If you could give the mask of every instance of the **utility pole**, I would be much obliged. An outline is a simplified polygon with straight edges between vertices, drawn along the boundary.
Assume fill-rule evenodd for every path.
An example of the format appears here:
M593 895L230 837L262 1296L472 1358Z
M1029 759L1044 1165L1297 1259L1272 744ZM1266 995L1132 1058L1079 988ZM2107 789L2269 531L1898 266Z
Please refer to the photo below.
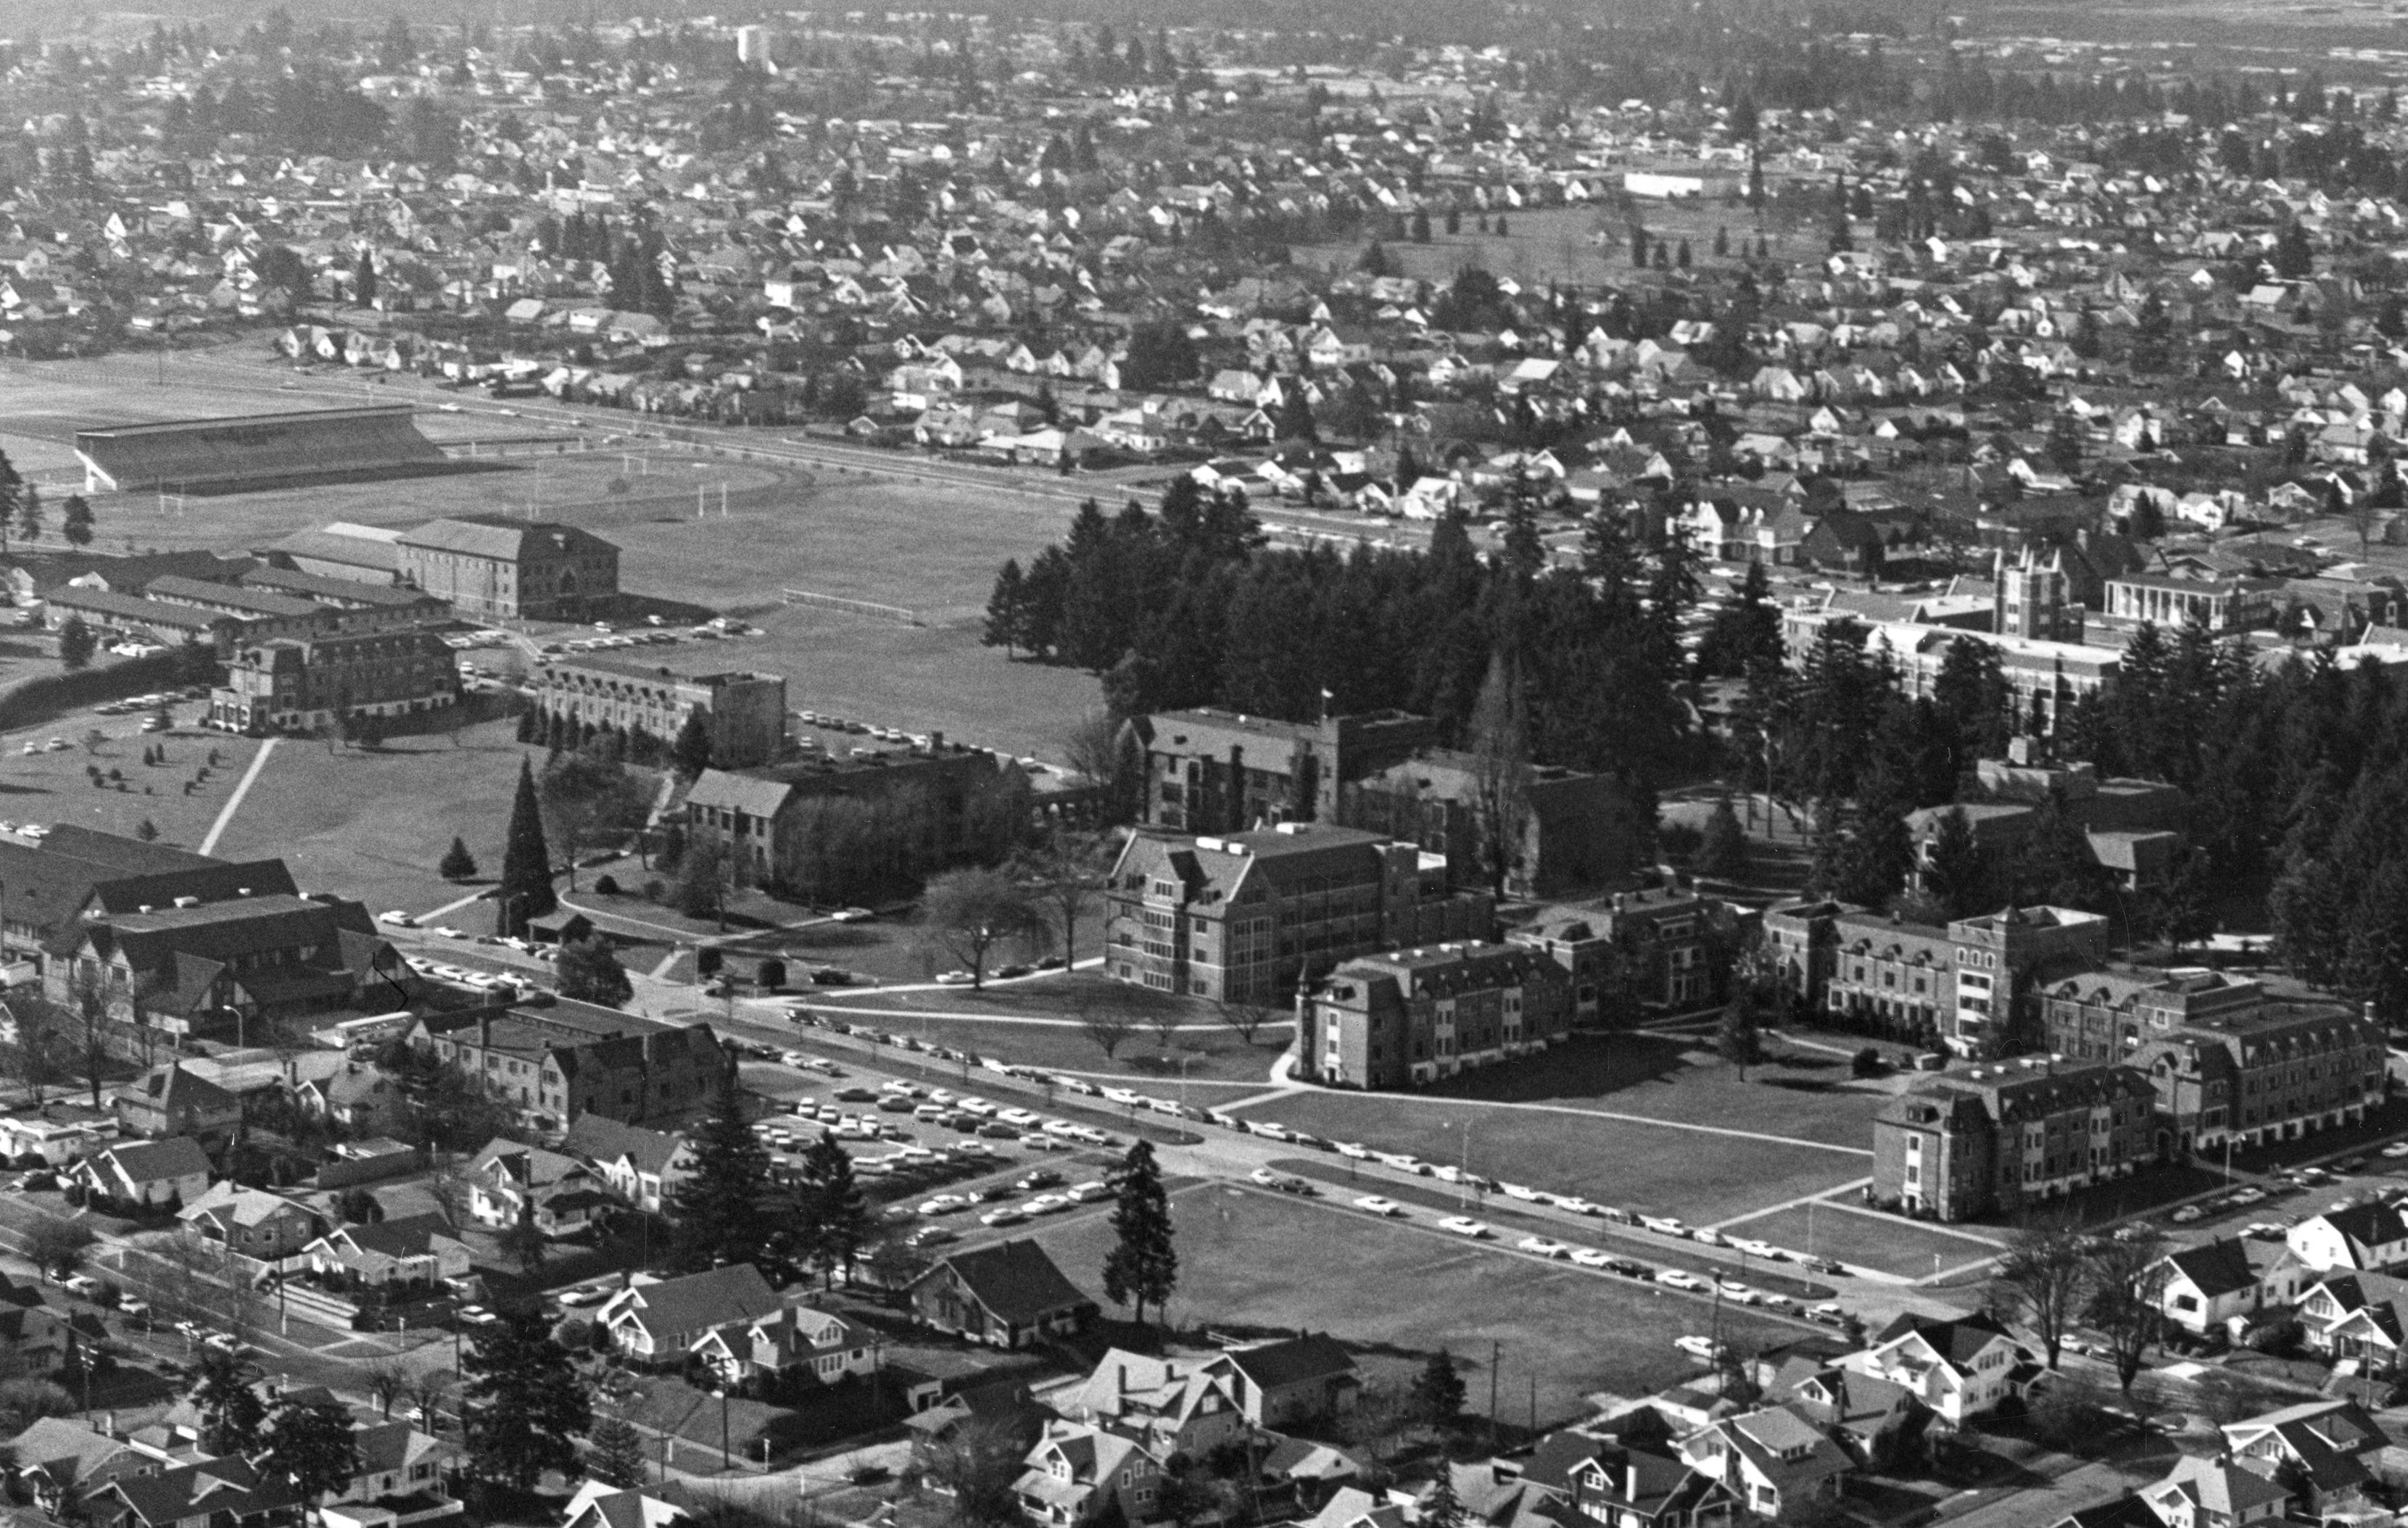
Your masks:
M1492 1448L1497 1446L1498 1439L1498 1366L1501 1361L1501 1341L1492 1340L1492 1360L1490 1367L1490 1413Z

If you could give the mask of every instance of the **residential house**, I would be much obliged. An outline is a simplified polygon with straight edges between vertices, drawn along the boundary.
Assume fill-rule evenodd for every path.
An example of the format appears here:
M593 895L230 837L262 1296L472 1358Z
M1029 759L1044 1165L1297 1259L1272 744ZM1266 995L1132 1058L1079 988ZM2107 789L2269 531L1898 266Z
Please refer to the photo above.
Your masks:
M591 1163L615 1195L646 1212L659 1213L691 1168L694 1155L689 1142L682 1133L666 1133L625 1123L600 1114L587 1113L577 1118L561 1142L562 1151Z
M774 1316L734 1323L710 1331L694 1344L692 1351L723 1378L733 1382L755 1374L804 1371L824 1385L876 1373L882 1366L882 1350L878 1335L838 1316L792 1304Z
M352 1435L358 1468L350 1485L321 1502L318 1511L324 1528L419 1528L420 1524L441 1523L464 1514L465 1505L452 1495L444 1472L453 1450L407 1421L356 1423Z
M916 1320L939 1329L1007 1349L1025 1348L1047 1337L1076 1335L1096 1315L1098 1307L1071 1284L1037 1242L1012 1238L991 1246L961 1250L943 1257L906 1286L906 1296Z
M499 1137L481 1150L464 1173L469 1188L469 1213L480 1224L495 1229L514 1224L528 1215L547 1240L579 1235L613 1203L595 1171L573 1158Z
M111 1099L121 1131L130 1135L152 1139L178 1136L194 1138L214 1150L228 1145L242 1118L242 1104L235 1093L188 1069L180 1061L172 1061L115 1090Z
M1777 1520L1799 1511L1805 1503L1837 1499L1844 1478L1856 1466L1846 1454L1808 1417L1786 1406L1775 1406L1718 1421L1682 1442L1682 1453L1699 1472L1715 1478L1752 1512L1762 1518Z
M669 1528L691 1518L686 1509L643 1489L614 1489L606 1483L589 1478L582 1484L563 1511L562 1528Z
M105 1199L140 1205L183 1205L199 1198L209 1187L211 1172L208 1158L196 1141L179 1136L162 1140L114 1144L75 1164L65 1175L67 1181Z
M1137 1439L1153 1457L1167 1462L1181 1455L1198 1460L1246 1436L1249 1423L1236 1395L1238 1385L1230 1360L1224 1354L1202 1359L1156 1358L1114 1348L1108 1350L1084 1380L1049 1395L1049 1402L1063 1417Z
M1225 1349L1233 1376L1233 1392L1246 1421L1256 1428L1279 1430L1326 1425L1350 1411L1362 1385L1360 1368L1342 1344L1325 1335L1308 1334L1290 1338L1274 1339Z
M1908 1443L1919 1435L1928 1417L1928 1409L1908 1386L1888 1379L1801 1356L1782 1365L1765 1390L1767 1397L1817 1425L1858 1466L1885 1469L1899 1459Z
M1743 1503L1718 1474L1698 1467L1668 1441L1656 1447L1627 1437L1576 1466L1570 1475L1570 1505L1581 1519L1613 1528L1729 1528L1744 1509Z
M2387 1203L2366 1202L2315 1213L2295 1223L2285 1235L2288 1247L2304 1267L2316 1273L2386 1271L2408 1260L2408 1220Z
M2245 1321L2272 1307L2288 1306L2307 1283L2307 1270L2286 1242L2245 1237L2229 1240L2219 1239L2168 1254L2163 1264L2166 1270L2160 1296L2161 1307L2169 1321L2199 1336Z
M280 1193L244 1187L229 1179L211 1186L198 1197L188 1200L177 1218L205 1239L220 1244L226 1251L272 1264L299 1254L326 1233L328 1218L308 1205Z
M61 1417L36 1418L23 1431L7 1442L7 1468L16 1489L11 1495L28 1501L54 1520L62 1520L68 1507L116 1478L158 1472L162 1462L86 1421Z
M312 1271L322 1275L339 1273L368 1286L401 1285L432 1286L449 1278L464 1278L470 1272L471 1253L440 1214L431 1213L363 1224L346 1224L328 1232L306 1250Z
M109 1480L83 1501L84 1521L99 1528L287 1528L302 1522L307 1503L289 1475L262 1468L236 1455Z
M1053 1422L1025 1458L1025 1467L1011 1488L1025 1516L1046 1528L1072 1528L1103 1521L1143 1522L1154 1520L1165 1465L1135 1439L1086 1423Z
M2249 1528L2252 1524L2280 1522L2286 1516L2292 1492L2227 1457L2178 1456L2166 1478L2140 1490L2138 1495L2168 1528Z
M741 1373L786 1368L793 1344L785 1333L788 1322L786 1304L749 1262L662 1281L641 1277L609 1299L595 1311L595 1321L621 1353L634 1363L653 1367L681 1365L709 1340L715 1338L710 1352L723 1365Z
M1987 1316L1974 1315L1948 1320L1907 1313L1899 1315L1860 1351L1839 1359L1839 1367L1889 1380L1913 1392L1950 1431L1992 1409L2014 1392L2014 1375L2019 1360L2014 1340L2003 1327Z
M2391 1445L2391 1439L2359 1403L2346 1399L2323 1399L2300 1403L2222 1427L2227 1451L2236 1463L2294 1491L2296 1511L2303 1517L2326 1520L2368 1508L2367 1489L2375 1483L2375 1462Z

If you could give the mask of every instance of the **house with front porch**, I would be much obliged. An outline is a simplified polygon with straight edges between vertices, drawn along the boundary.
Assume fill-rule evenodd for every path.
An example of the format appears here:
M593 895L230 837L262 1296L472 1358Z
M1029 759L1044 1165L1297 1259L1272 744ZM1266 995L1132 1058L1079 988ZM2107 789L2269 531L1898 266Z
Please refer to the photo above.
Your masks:
M1037 1242L1016 1239L948 1254L910 1282L905 1292L914 1317L923 1323L1009 1349L1030 1346L1048 1337L1076 1335L1097 1314L1098 1307L1064 1276Z
M1720 1421L1682 1441L1682 1453L1698 1472L1717 1479L1753 1513L1765 1520L1783 1521L1799 1513L1808 1503L1836 1501L1844 1479L1856 1467L1846 1454L1808 1418L1786 1407L1777 1406Z
M2020 1360L2014 1340L2001 1325L1985 1315L1971 1315L1949 1320L1905 1313L1893 1320L1863 1350L1838 1359L1839 1367L1897 1382L1928 1407L1942 1428L1954 1431L1970 1419L1990 1411L2014 1392L2014 1376Z
M75 1163L64 1176L67 1182L105 1199L137 1205L182 1205L197 1199L208 1189L211 1174L210 1163L199 1144L190 1138L179 1136L163 1140L114 1144Z
M405 1421L355 1424L352 1435L358 1468L351 1483L319 1506L322 1528L419 1528L423 1525L446 1523L464 1515L464 1505L451 1493L444 1471L454 1454L448 1446Z
M2377 1201L2345 1206L2311 1216L2292 1226L2286 1234L2286 1243L2304 1267L2319 1273L2334 1271L2378 1272L2408 1263L2408 1220L2390 1206Z
M347 1224L329 1232L305 1249L312 1271L321 1275L340 1274L362 1285L429 1286L469 1274L472 1260L468 1246L455 1236L442 1215L431 1213L366 1224Z
M582 1234L613 1202L595 1170L574 1158L498 1137L480 1151L466 1171L469 1191L469 1213L480 1224L495 1229L514 1224L531 1208L534 1222L546 1239L563 1239Z
M2315 1278L2300 1295L2297 1310L2303 1347L2334 1362L2353 1361L2362 1375L2382 1378L2408 1372L2402 1350L2408 1348L2408 1280L2385 1274L2336 1271Z
M2258 1315L2271 1306L2285 1306L2293 1302L2310 1271L2286 1242L2248 1237L2214 1241L2169 1254L2161 1264L2165 1271L2159 1302L2170 1322L2198 1335Z
M1076 1528L1104 1521L1144 1522L1154 1520L1164 1475L1164 1463L1135 1439L1084 1422L1052 1422L1024 1461L1025 1467L1011 1489L1025 1516L1046 1528Z
M2350 1399L2319 1399L2298 1404L2222 1427L2227 1453L2244 1467L2293 1491L2296 1515L2324 1521L2371 1507L2367 1491L2376 1482L2375 1465L2392 1440L2360 1404Z

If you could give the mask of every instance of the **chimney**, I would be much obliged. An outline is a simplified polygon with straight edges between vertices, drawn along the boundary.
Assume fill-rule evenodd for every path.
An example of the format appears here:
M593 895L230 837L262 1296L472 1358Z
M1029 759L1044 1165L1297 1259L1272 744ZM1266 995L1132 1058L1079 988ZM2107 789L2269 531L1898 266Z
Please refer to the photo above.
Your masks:
M929 743L927 751L931 754L940 754L944 751L946 744L945 734L941 731L933 729L928 734Z

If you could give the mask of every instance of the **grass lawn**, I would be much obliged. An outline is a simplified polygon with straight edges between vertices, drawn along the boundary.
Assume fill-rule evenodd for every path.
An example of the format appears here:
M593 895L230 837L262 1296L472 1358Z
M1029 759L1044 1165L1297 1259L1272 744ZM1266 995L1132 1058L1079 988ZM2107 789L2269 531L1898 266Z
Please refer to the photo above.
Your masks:
M252 741L198 729L164 735L141 735L142 714L99 717L85 711L70 713L24 731L0 735L0 818L48 824L68 822L130 836L146 819L157 828L161 841L189 849L198 848L259 745ZM88 765L121 772L124 779L96 790L86 774ZM45 742L55 735L77 745L61 751L22 752L25 742ZM188 796L182 788L204 767L212 750L220 762ZM141 764L144 748L164 745L167 761L163 766ZM206 707L187 701L175 707L176 715L188 721ZM85 746L83 738L95 728L106 735L95 750ZM250 806L264 805L256 787ZM341 886L341 881L322 880L312 884Z
M1811 1218L1805 1207L1792 1207L1724 1227L1726 1234L1761 1239L1781 1248L1831 1257L1850 1264L1914 1278L1928 1277L1933 1271L1933 1253L1939 1253L1943 1266L1955 1266L1998 1250L1962 1236L1951 1235L1899 1218L1817 1206ZM2004 1239L1997 1228L1969 1227L1974 1234Z
M1641 1395L1698 1371L1671 1344L1676 1336L1709 1330L1710 1305L1562 1265L1550 1265L1268 1193L1201 1184L1174 1194L1182 1278L1168 1315L1179 1326L1326 1331L1344 1341L1394 1354L1425 1354L1444 1345L1462 1361L1476 1409L1485 1410L1491 1343L1502 1344L1498 1384L1506 1421L1526 1422L1534 1380L1541 1426L1584 1413L1583 1396L1598 1390ZM1100 1264L1111 1240L1108 1218L1091 1215L1033 1232L1073 1282L1101 1301ZM1725 1308L1722 1334L1742 1352L1798 1335L1794 1326ZM1299 1279L1296 1272L1308 1262L1334 1277Z
M1246 1092L1259 1092L1286 1041L1285 1030L1259 1032L1251 1046L1229 1029L1196 1021L1176 1032L1167 1051L1149 1029L1138 1032L1109 1061L1066 1004L1051 1009L1049 1021L996 1021L963 1017L985 1006L965 989L901 993L875 1002L870 993L826 988L812 995L812 1007L829 1016L1050 1070L1125 1076L1145 1092L1175 1097L1182 1068L1189 1082L1242 1085ZM1021 997L1010 1008L996 1007L998 1017L1039 1007L1042 1001Z
M1416 1096L1577 1106L1832 1143L1870 1151L1871 1117L1890 1094L1888 1088L1850 1078L1847 1061L1826 1052L1790 1049L1771 1035L1766 1045L1774 1062L1747 1068L1745 1080L1713 1051L1710 1036L1640 1032L1577 1035L1541 1059L1473 1071L1420 1091Z
M1455 1163L1465 1155L1458 1125L1470 1124L1469 1166L1478 1173L1641 1211L1677 1215L1694 1224L1711 1223L1828 1190L1870 1174L1870 1157L1732 1136L1715 1136L1640 1122L1551 1109L1480 1108L1431 1097L1311 1092L1252 1107L1243 1113L1304 1130L1312 1135L1412 1154L1431 1163ZM1720 1123L1702 1098L1692 1119Z
M402 736L375 752L293 739L280 743L216 848L219 856L235 859L283 856L305 889L329 889L362 899L376 912L394 907L418 913L451 902L498 876L512 788L524 750L514 741L514 723L496 721L463 729L457 749L446 735ZM465 838L485 878L465 887L443 881L435 869L455 834ZM466 908L450 921L471 933L490 932L490 921ZM248 750L251 745L212 735L216 747Z

